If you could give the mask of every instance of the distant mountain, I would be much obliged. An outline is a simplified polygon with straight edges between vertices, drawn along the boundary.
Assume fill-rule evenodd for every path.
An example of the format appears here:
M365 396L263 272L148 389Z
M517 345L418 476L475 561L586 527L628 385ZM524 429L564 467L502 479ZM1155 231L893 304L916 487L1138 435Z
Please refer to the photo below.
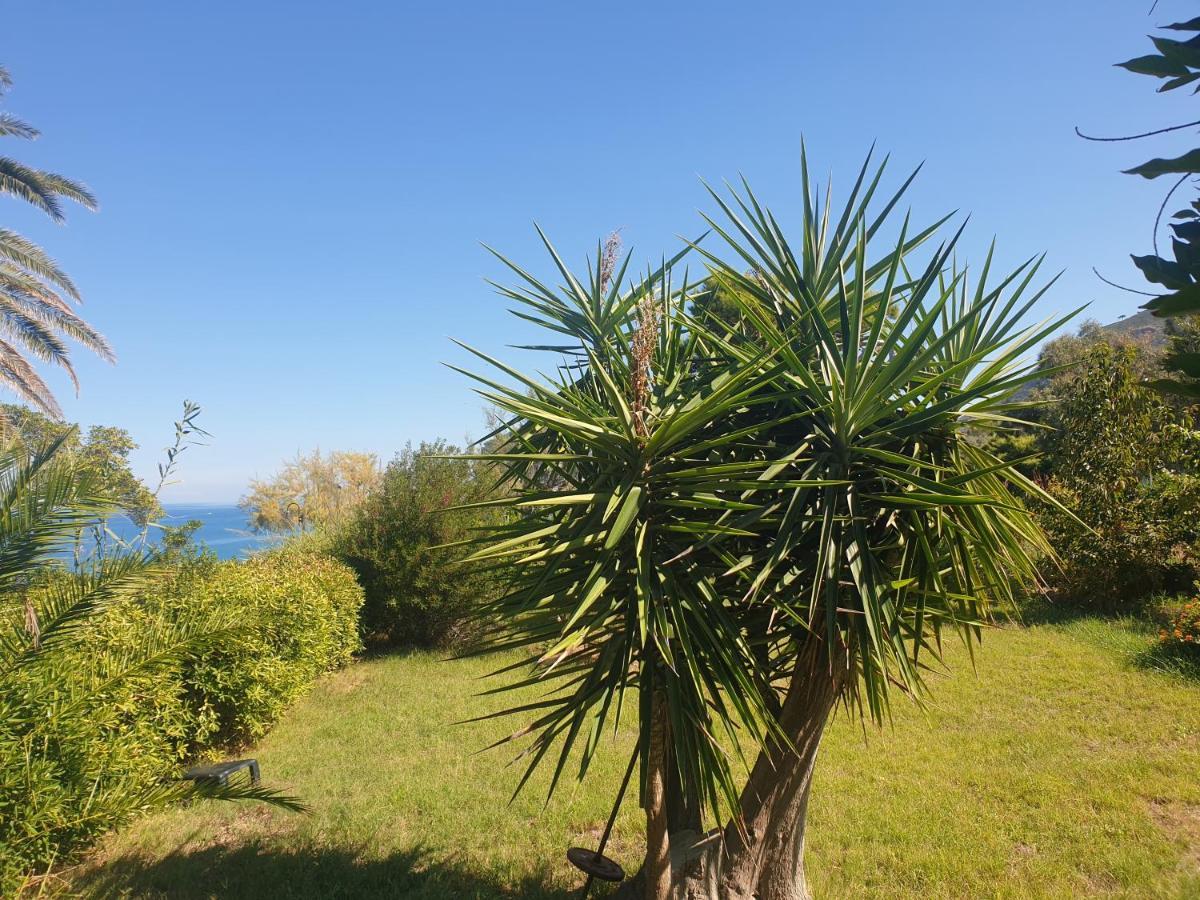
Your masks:
M1149 311L1140 311L1134 315L1120 319L1115 322L1102 326L1103 330L1129 338L1139 343L1143 343L1154 349L1164 349L1169 341L1165 328L1165 319L1154 317Z

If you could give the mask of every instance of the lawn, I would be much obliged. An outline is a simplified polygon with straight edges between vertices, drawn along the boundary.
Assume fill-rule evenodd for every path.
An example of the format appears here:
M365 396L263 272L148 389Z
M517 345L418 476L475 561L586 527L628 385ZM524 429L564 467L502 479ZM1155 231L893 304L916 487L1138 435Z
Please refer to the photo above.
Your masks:
M932 705L923 711L900 701L893 725L877 731L839 717L822 748L810 818L809 867L818 897L1198 897L1200 888L1200 681L1155 670L1149 634L1119 623L1084 620L1072 623L996 629L987 635L974 672L965 649L950 647L951 675L935 682ZM596 840L623 768L628 740L608 751L583 787L568 787L544 809L544 780L508 804L517 775L504 751L474 752L508 730L494 721L456 727L452 721L499 707L501 700L473 696L490 664L418 654L373 658L327 678L255 750L267 782L301 795L313 811L301 816L255 806L206 805L155 815L110 838L85 865L64 874L68 888L89 897L245 898L460 897L573 897L581 881L562 856L567 846ZM631 802L620 816L612 853L630 869L636 865L641 837L640 813Z

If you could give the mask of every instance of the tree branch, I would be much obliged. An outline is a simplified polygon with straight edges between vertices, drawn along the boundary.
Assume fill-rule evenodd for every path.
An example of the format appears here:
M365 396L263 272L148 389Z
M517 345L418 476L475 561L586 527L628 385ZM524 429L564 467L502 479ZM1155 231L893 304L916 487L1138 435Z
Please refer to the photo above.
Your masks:
M1077 135L1085 140L1097 142L1119 142L1135 140L1193 127L1200 126L1200 120L1133 135L1116 137L1101 137L1084 134L1077 125L1074 130Z
M1130 293L1151 297L1157 297L1158 295L1153 293L1141 291L1123 286L1108 279L1101 275L1096 267L1091 268L1095 275L1103 282L1111 286Z

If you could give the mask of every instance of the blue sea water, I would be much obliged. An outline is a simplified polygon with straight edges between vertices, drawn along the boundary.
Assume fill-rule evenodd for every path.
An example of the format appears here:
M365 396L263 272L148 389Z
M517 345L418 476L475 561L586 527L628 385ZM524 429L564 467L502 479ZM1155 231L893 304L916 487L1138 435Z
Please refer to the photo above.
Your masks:
M211 549L220 559L243 558L278 542L279 536L256 534L250 529L247 514L236 505L163 503L165 515L159 521L164 525L178 527L192 520L201 521L201 526L195 534L195 540ZM132 522L121 516L110 523L110 528L123 539L135 537L138 531ZM162 533L152 526L149 535L149 544L157 543L157 535Z

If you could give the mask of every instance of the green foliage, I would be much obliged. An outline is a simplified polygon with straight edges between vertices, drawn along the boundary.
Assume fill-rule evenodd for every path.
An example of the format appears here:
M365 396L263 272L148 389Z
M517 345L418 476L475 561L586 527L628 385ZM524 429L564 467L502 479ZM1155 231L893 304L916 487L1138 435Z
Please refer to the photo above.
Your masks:
M63 438L61 453L69 453L77 458L78 467L90 473L103 495L112 499L122 512L140 526L162 514L157 498L143 482L133 474L129 462L129 454L138 447L126 430L112 426L91 426L84 437L77 428L54 420L42 413L15 404L1 404L0 418L6 425L10 438L29 450L45 445L48 441Z
M556 338L549 350L570 360L549 377L531 377L475 350L496 374L476 377L479 394L505 412L510 453L482 456L503 467L511 519L493 527L471 559L512 566L509 588L482 612L501 627L486 634L486 647L532 648L530 682L544 682L546 700L514 711L533 712L528 753L530 773L553 751L552 789L575 750L584 774L603 734L634 707L646 778L660 703L686 803L737 809L738 788L723 736L737 734L744 750L796 739L780 716L802 670L871 719L886 717L890 685L919 695L924 665L939 658L944 630L975 640L992 607L1034 576L1033 552L1050 553L1041 532L1017 499L1041 491L991 452L968 441L968 423L986 431L1014 409L1013 394L1035 375L1022 357L1059 323L1022 330L1019 321L1042 292L1026 292L1038 268L1033 260L992 288L951 267L954 237L920 259L916 250L938 231L898 226L898 240L878 251L875 238L909 182L875 213L869 209L883 172L864 167L843 210L824 209L804 167L803 228L790 241L749 190L717 201L725 217L708 223L730 247L729 261L700 248L711 272L704 286L676 280L671 263L626 286L627 259L608 282L600 254L584 276L570 271L547 242L561 288L509 263L522 285L500 291ZM698 321L686 313L694 296L715 281L738 312Z
M1139 381L1161 374L1160 353L1148 340L1106 329L1093 320L1086 320L1080 324L1076 332L1062 335L1044 344L1039 350L1036 370L1039 376L1027 389L1027 407L1020 410L1020 419L979 435L993 453L1019 467L1026 475L1048 477L1056 468L1056 442L1062 428L1060 401L1074 390L1075 382L1090 352L1100 344L1121 352L1130 363ZM1147 396L1146 403L1158 406Z
M115 358L108 342L73 310L81 296L69 276L37 245L9 229L0 227L0 327L4 340L0 347L0 384L28 403L56 418L62 413L50 389L31 364L28 356L62 368L79 387L66 339L72 339L111 363ZM57 174L30 167L6 156L0 156L0 196L10 196L31 204L57 223L65 220L61 201L65 199L95 210L96 199L82 184ZM9 113L0 113L0 138L34 139L40 132ZM12 82L7 70L0 65L0 99L6 94Z
M1044 344L1038 355L1038 369L1041 376L1030 396L1036 401L1050 401L1049 409L1037 411L1044 414L1041 420L1046 422L1054 413L1054 402L1065 395L1082 359L1097 345L1104 344L1121 351L1127 351L1134 373L1140 381L1161 374L1162 351L1161 341L1139 331L1131 333L1104 327L1090 319L1080 323L1075 333L1066 333ZM1177 323L1172 322L1166 327L1173 329Z
M1043 346L1037 367L1042 377L1030 395L1031 406L1021 414L1031 426L1013 426L992 438L988 448L1045 482L1049 492L1071 512L1049 505L1037 510L1061 559L1061 567L1047 567L1046 574L1056 597L1072 606L1088 606L1109 611L1135 610L1155 592L1185 587L1199 573L1200 533L1194 512L1200 505L1199 437L1195 432L1194 412L1177 398L1144 390L1145 382L1162 375L1162 350L1152 342L1085 322L1075 335L1065 335ZM1194 341L1194 329L1187 320L1169 322L1171 352Z
M95 629L154 586L158 574L151 560L126 553L90 561L80 572L64 572L55 561L74 543L77 532L112 511L111 501L100 499L92 472L79 466L78 458L62 452L63 437L30 454L8 448L0 454L0 891L10 895L29 868L48 866L78 844L141 811L195 796L249 797L292 803L272 792L256 788L205 789L166 780L168 751L154 720L143 712L144 694L154 697L165 671L224 636L223 623L204 620L190 608L173 619L137 628L126 641L95 643Z
M1194 199L1171 216L1171 252L1169 257L1159 252L1157 241L1159 222L1155 223L1155 246L1153 254L1131 257L1144 278L1162 292L1142 306L1156 316L1173 317L1200 313L1200 199ZM1200 79L1200 18L1164 26L1167 31L1191 34L1185 41L1172 36L1150 36L1156 52L1117 64L1128 71L1160 80L1159 93L1180 89ZM1153 179L1166 175L1178 177L1164 199L1160 218L1174 192L1185 182L1200 173L1200 148L1194 148L1174 158L1155 158L1129 169L1125 173ZM1166 365L1171 377L1155 379L1151 384L1156 389L1195 401L1200 398L1200 354L1174 355L1168 358ZM1137 140L1193 127L1200 123L1189 122L1135 135L1103 140Z
M1195 577L1200 557L1200 527L1194 515L1200 504L1200 480L1195 475L1200 458L1200 436L1191 428L1191 417L1141 387L1136 349L1096 341L1061 374L1053 388L1061 398L1049 409L1051 430L1043 435L1050 492L1072 511L1072 516L1050 506L1043 517L1063 565L1052 581L1069 602L1113 609L1133 605L1157 591L1185 586Z
M61 442L27 460L11 451L0 457L0 894L11 895L29 871L48 868L100 834L141 813L190 798L259 799L298 809L298 802L265 788L200 786L174 779L182 760L224 742L257 737L320 672L345 662L358 646L356 623L361 594L350 571L330 559L294 553L273 555L241 565L175 553L153 559L122 553L89 560L81 573L64 570L56 562L80 529L113 510L109 502L93 498L95 472L80 466L78 455L59 453ZM163 566L166 560L181 567L173 572Z
M689 302L691 315L700 322L720 330L744 331L753 335L753 323L746 320L739 305L731 295L729 287L713 276L693 292ZM750 277L756 277L753 272L749 272Z
M162 676L181 656L196 651L213 636L196 617L167 628L145 620L136 630L131 622L121 642L100 648L91 638L94 626L107 624L111 609L77 632L71 644L41 655L38 664L0 676L0 706L5 724L0 727L0 890L7 895L29 870L45 868L104 832L145 811L183 799L186 793L166 779L177 770L173 743L184 738L178 712L177 684ZM11 621L20 615L15 605L5 604L5 619ZM99 655L82 651L84 647L100 651Z
M89 630L79 653L104 655L109 649L136 645L141 633L194 616L222 634L219 640L174 666L168 675L158 673L154 703L143 696L143 711L160 724L158 732L170 738L172 757L188 758L211 748L249 743L261 737L320 674L347 664L359 649L358 618L363 596L352 571L328 556L286 546L244 561L218 561L209 554L175 556L177 567L155 590L142 595L136 603L119 604Z
M1168 346L1162 366L1173 375L1171 380L1155 380L1152 385L1167 394L1180 398L1187 404L1195 403L1200 395L1200 330L1200 316L1174 317L1167 322Z
M404 645L436 645L455 639L466 612L494 595L498 573L459 564L466 552L458 544L472 537L475 529L497 522L501 514L489 506L470 506L488 501L495 473L482 463L462 456L457 448L441 441L406 448L386 467L380 487L369 497L346 527L331 533L332 551L354 569L367 595L361 621L365 635Z
M192 748L251 742L262 736L287 708L325 671L345 665L360 648L358 619L364 596L352 572L330 557L284 548L241 562L203 563L181 576L175 590L147 601L147 608L167 614L178 609L194 609L245 623L219 645L184 664L181 677L187 702L196 719L190 738Z
M1172 466L1187 447L1186 437L1173 410L1166 404L1139 391L1136 350L1097 342L1080 359L1059 386L1060 394L1051 419L1054 430L1047 436L1047 452L1054 461L1053 472L1069 486L1107 496L1125 496L1139 483Z

